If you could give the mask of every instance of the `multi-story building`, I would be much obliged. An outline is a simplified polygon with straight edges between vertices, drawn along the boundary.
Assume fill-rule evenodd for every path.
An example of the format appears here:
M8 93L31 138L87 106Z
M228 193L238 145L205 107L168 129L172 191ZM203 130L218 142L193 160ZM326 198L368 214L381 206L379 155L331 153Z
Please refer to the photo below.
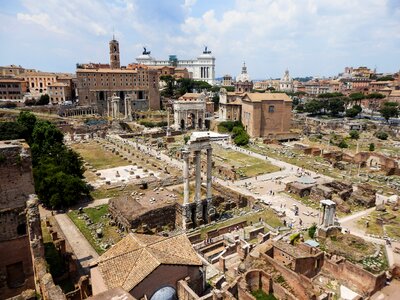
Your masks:
M0 66L0 77L14 77L20 74L25 72L25 70L22 66L10 65L8 66Z
M71 86L61 82L57 82L50 84L48 87L48 91L47 91L50 98L50 103L54 105L61 104L65 103L65 101L71 101Z
M18 75L17 78L20 78L27 82L28 86L28 90L32 96L32 97L37 98L44 94L47 94L48 90L47 89L49 85L56 82L57 80L57 75L56 73L52 73L37 71L33 72L25 72Z
M23 79L15 78L0 78L0 100L4 99L9 100L22 100L24 96L24 95L27 91L27 84Z
M340 79L340 81L342 85L342 89L343 91L360 92L364 92L368 91L369 85L372 80L366 77L354 77L352 78L344 78Z
M195 59L187 60L180 60L174 55L170 55L169 60L157 60L150 56L151 53L145 49L142 54L135 59L138 63L150 66L175 66L183 68L186 68L191 75L190 77L196 80L200 81L204 81L212 85L215 83L215 57L211 53L206 47L202 54Z
M222 85L223 86L232 86L232 76L228 74L227 74L223 76Z
M320 80L312 80L314 81L309 81L304 84L305 89L305 93L309 95L317 95L327 93L329 93L331 89L329 82Z
M89 65L84 65L78 64L76 72L77 80L77 87L80 105L91 106L97 106L99 114L105 114L107 111L107 100L115 94L121 99L120 104L120 112L125 111L124 100L128 94L135 104L135 100L142 102L146 101L148 105L146 107L156 110L160 108L160 100L158 71L150 68L148 66L136 64L125 67L119 67L119 48L117 40L113 39L110 43L110 66L101 68L94 68Z
M280 86L280 80L272 79L267 80L254 82L254 89L265 90L279 90Z

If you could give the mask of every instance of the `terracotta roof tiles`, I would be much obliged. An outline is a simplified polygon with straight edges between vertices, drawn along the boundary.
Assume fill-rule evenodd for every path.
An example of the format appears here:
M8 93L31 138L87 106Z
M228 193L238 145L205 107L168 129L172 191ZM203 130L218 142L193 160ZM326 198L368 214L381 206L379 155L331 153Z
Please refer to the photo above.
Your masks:
M173 237L164 237L153 235L145 235L130 233L113 247L98 258L98 268L106 285L109 289L120 286L125 290L130 291L161 264L184 265L202 266L202 263L185 234L181 234Z

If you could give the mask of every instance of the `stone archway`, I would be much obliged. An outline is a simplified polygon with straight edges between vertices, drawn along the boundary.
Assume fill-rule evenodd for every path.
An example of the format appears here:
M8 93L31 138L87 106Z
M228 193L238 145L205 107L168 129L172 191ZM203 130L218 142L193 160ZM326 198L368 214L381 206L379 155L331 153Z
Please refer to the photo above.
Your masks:
M195 125L196 121L195 114L193 113L189 113L188 118L189 116L190 122L189 124L189 121L187 127L191 129L194 129L196 126L195 127L196 123Z
M201 129L202 129L203 125L202 127L202 118L199 118L198 121L198 128Z
M184 130L185 128L185 121L186 120L182 119L181 118L180 125L181 130Z

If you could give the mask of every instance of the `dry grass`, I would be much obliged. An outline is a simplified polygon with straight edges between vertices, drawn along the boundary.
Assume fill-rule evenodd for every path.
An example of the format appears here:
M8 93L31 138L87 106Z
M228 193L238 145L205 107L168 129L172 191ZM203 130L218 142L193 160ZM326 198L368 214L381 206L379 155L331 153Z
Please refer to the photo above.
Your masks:
M233 167L236 169L237 173L242 175L244 177L252 177L257 176L263 174L275 172L281 170L276 166L268 162L248 155L243 153L228 149L225 149L218 145L213 145L213 152L214 160L217 165L222 165L228 168Z
M127 161L124 160L110 151L103 149L100 144L93 142L87 143L76 143L71 145L72 149L79 153L82 157L87 162L97 169L105 169L110 168L127 165Z

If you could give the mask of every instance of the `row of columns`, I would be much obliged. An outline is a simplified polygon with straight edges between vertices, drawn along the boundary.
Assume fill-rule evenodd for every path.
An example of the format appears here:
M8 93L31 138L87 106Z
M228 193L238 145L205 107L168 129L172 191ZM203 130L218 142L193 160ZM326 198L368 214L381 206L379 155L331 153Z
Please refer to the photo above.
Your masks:
M196 211L197 219L201 219L205 216L203 216L201 193L201 186L202 182L201 177L201 150L194 151L195 157L195 190L194 201L196 204ZM190 152L187 148L182 151L183 161L183 168L184 190L184 199L183 204L185 211L189 203L190 190L189 179L189 158ZM207 158L206 183L206 198L208 203L210 203L212 199L212 148L206 148ZM184 223L184 228L186 227Z
M73 109L67 110L62 114L65 116L80 116L90 114L97 114L97 109L92 107L90 108L85 108Z
M211 77L209 75L209 67L201 67L201 78L207 78Z

